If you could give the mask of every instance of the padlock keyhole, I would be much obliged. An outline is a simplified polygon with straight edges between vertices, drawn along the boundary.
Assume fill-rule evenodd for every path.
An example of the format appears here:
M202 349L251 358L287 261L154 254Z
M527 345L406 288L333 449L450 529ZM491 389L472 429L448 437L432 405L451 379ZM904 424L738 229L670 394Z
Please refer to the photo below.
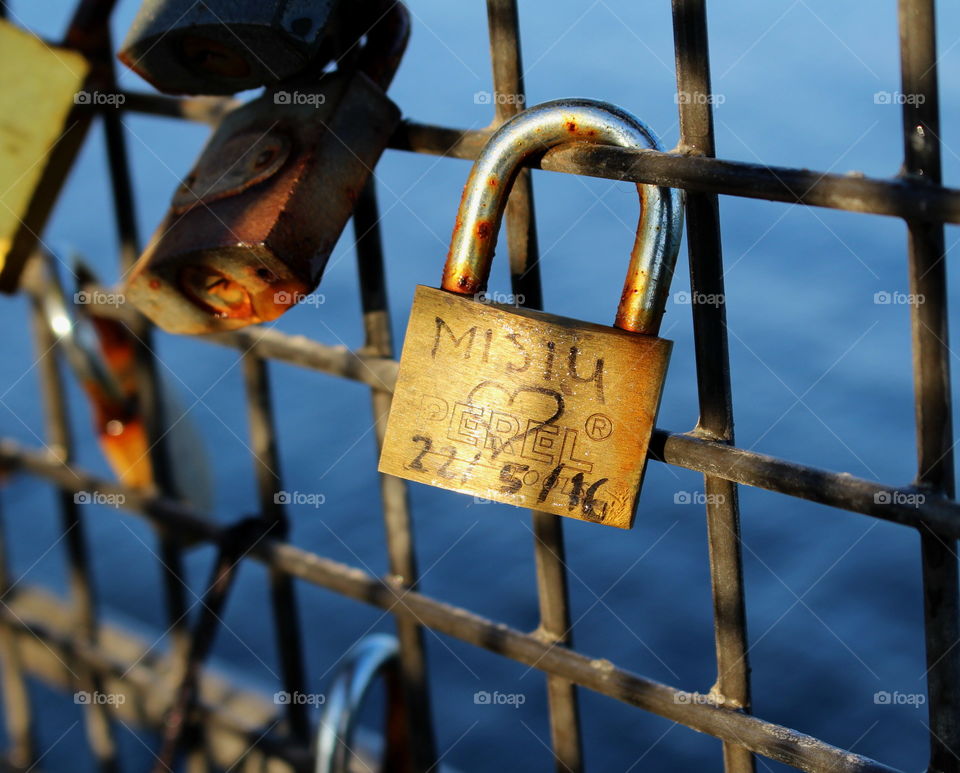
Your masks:
M193 35L188 35L183 38L181 45L181 50L183 61L189 68L202 73L208 73L229 78L243 78L249 76L251 71L250 65L246 58L230 47L219 41L209 38Z
M181 270L179 277L181 286L192 300L199 305L212 311L222 318L232 318L252 315L253 307L249 293L242 285L219 272L208 267L187 265Z

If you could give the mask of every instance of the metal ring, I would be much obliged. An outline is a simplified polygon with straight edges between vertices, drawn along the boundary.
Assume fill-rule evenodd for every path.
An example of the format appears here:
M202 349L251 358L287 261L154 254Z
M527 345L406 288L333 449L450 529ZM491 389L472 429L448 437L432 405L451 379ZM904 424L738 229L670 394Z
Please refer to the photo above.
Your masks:
M60 260L50 250L42 249L41 253L44 259L45 275L35 296L44 320L53 334L58 345L62 347L69 365L81 382L93 384L109 399L119 402L123 400L120 388L113 376L100 348L96 333L89 319L73 313L74 303L70 302L60 282L56 264Z
M584 99L568 99L548 102L525 110L504 123L491 137L475 162L464 190L443 275L442 289L461 294L472 295L483 290L488 277L500 224L512 184L525 159L559 145L575 142L606 144L662 150L659 143L647 127L637 118L609 103ZM616 321L618 328L656 335L664 309L682 234L683 200L681 190L651 185L638 185L641 201L641 214Z
M397 677L399 646L396 638L387 634L375 634L364 638L355 646L338 672L327 694L317 731L315 773L347 773L350 759L353 754L353 739L359 711L377 676L393 670ZM388 711L400 710L399 695L388 696Z

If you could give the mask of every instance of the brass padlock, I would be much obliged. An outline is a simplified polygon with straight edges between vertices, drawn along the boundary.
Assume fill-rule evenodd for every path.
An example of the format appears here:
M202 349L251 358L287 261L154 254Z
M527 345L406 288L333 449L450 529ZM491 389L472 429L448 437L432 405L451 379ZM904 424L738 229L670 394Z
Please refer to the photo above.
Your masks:
M367 180L399 121L401 112L385 94L408 37L407 10L397 2L371 32L355 63L319 78L307 76L269 88L263 95L227 114L173 199L171 209L131 273L126 286L127 299L161 328L172 333L198 334L232 329L276 318L312 292Z
M301 71L312 61L339 58L338 41L348 38L343 28L353 4L339 0L149 0L143 1L119 53L120 60L161 91L180 94L229 94L281 81Z
M474 165L464 191L440 290L418 285L408 326L379 468L381 472L478 497L623 528L631 527L672 344L657 337L682 232L682 194L675 189L639 185L642 212L614 328L582 322L532 310L484 302L483 298L500 222L513 180L524 158L564 143L585 142L660 149L649 131L635 117L604 103L585 100L559 100L526 110L505 123L491 138Z
M52 45L0 18L0 71L4 72L0 92L0 251L0 291L11 292L17 289L22 269L34 249L75 155L79 150L90 117L81 115L83 98L90 95L83 90L90 71L89 61L77 51Z

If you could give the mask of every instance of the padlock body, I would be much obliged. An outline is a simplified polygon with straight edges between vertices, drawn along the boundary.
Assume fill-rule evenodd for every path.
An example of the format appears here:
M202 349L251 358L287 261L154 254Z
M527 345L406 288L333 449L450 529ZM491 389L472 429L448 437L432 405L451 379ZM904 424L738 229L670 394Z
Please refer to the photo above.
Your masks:
M194 0L143 0L119 53L122 61L159 90L176 94L228 94L276 83L297 73L310 63L324 46L331 46L338 33L337 9L342 0L231 0L215 2L198 2Z
M232 329L276 318L316 288L328 259L372 170L401 117L397 106L362 72L326 74L315 86L273 90L227 115L174 197L171 209L133 270L127 285L127 298L160 327L171 333L196 334Z
M672 345L669 341L525 309L489 303L418 285L409 322L379 468L381 472L474 496L479 501L497 501L622 528L631 527L642 481L649 440L654 426Z
M77 52L48 45L44 41L6 21L0 20L0 69L3 73L3 85L0 91L0 291L15 292L25 262L32 252L83 139L90 118L82 113L92 96L83 89L90 67L88 61Z

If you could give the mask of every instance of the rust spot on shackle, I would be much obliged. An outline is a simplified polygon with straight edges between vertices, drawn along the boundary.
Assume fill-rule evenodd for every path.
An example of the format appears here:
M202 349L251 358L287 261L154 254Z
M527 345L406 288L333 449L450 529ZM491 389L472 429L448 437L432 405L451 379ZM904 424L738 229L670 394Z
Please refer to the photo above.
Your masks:
M637 119L614 106L589 100L559 100L527 109L508 120L493 134L476 160L463 191L441 284L442 290L465 296L483 290L489 275L501 219L505 211L511 184L525 160L560 145L575 143L600 143L632 148L659 147L653 134ZM679 245L682 223L682 196L676 189L638 185L641 197L641 214L615 325L627 331L656 335Z

